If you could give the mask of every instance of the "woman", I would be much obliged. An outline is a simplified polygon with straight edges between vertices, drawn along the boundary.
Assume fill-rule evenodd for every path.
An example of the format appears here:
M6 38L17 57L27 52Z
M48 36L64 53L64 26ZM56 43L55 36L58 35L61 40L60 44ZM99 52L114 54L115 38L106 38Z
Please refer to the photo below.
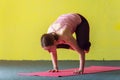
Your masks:
M89 25L87 21L84 17L77 13L68 13L70 14L65 14L58 17L56 21L51 25L50 26L47 33L42 35L41 40L41 46L51 54L52 62L53 66L53 70L49 70L52 72L58 72L57 54L57 53L56 49L59 48L64 48L71 49L75 51L79 54L80 61L79 68L77 71L75 71L76 74L80 74L79 73L83 74L84 70L85 58L85 53L89 52L89 49L91 45L89 41ZM73 33L77 34L76 35L76 40L73 36Z

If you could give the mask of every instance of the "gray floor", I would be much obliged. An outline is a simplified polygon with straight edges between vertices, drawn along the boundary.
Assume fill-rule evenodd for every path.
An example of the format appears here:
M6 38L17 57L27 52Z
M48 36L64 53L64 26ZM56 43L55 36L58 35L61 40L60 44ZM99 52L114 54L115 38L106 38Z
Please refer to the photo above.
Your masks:
M51 61L0 61L0 80L120 80L120 70L116 71L105 72L92 74L80 75L76 76L62 77L54 78L56 77L45 77L31 76L33 77L27 76L20 76L16 73L23 72L30 72L41 71L45 71L52 68ZM86 67L89 66L97 65L102 66L120 66L120 61L86 61ZM74 68L78 67L79 63L79 61L59 61L59 68L61 69Z

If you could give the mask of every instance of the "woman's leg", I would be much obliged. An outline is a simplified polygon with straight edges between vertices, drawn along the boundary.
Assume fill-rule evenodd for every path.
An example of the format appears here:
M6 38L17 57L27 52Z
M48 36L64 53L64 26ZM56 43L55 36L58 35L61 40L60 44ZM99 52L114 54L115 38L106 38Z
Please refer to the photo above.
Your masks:
M89 26L88 22L84 17L79 14L78 14L82 20L82 21L78 26L76 29L75 34L76 32L76 39L78 44L80 48L86 51L89 51L89 49L91 45L91 43L89 41Z

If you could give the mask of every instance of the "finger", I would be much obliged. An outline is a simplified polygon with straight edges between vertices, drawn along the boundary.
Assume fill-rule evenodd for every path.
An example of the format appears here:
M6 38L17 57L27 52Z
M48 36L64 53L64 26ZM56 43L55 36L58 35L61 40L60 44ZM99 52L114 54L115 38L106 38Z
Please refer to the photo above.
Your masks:
M48 70L47 72L52 72L52 70Z
M48 72L54 72L54 70L48 70Z
M48 70L48 72L58 72L58 70Z
M81 72L74 72L75 75L81 74Z
M78 71L76 70L72 73L75 74L82 74L82 71Z
M58 72L58 70L53 70L53 72Z
M56 70L52 70L52 72L56 72Z
M56 72L59 72L57 69Z

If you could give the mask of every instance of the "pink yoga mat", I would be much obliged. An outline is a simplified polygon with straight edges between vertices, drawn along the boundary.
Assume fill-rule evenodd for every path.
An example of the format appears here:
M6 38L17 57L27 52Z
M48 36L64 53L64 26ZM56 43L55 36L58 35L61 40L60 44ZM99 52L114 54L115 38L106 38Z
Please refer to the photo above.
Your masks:
M46 72L48 71L42 72L37 72L23 73L18 73L18 75L25 76L40 76L53 77L58 77L69 76L73 76L77 74L73 74L73 71L77 70L79 68L72 68L74 69L69 69L59 70L59 72L53 72L55 73L51 72ZM120 67L116 67L106 66L89 66L91 67L86 67L84 73L85 74L90 74L102 72L111 71L116 70L120 70Z

